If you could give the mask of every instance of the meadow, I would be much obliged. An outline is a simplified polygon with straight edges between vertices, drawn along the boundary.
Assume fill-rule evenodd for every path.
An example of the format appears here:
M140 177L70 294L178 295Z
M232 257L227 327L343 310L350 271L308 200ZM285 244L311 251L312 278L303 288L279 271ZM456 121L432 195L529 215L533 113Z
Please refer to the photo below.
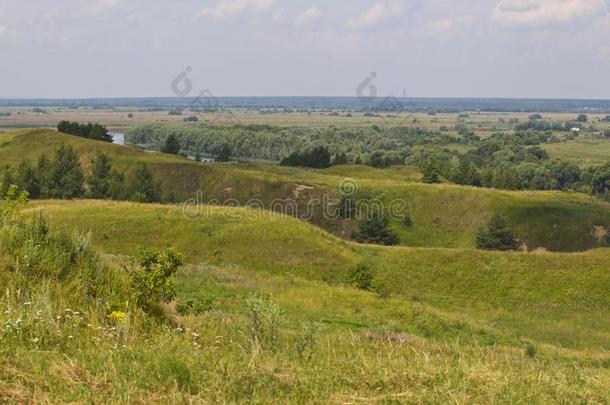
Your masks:
M195 402L267 402L273 399L289 403L417 402L494 403L536 402L607 403L609 375L608 339L607 250L575 254L486 253L466 250L387 248L350 244L294 219L238 209L215 208L206 219L185 218L179 209L164 206L82 201L67 202L41 201L25 209L26 217L39 210L49 217L52 236L76 227L82 231L61 240L78 247L82 273L64 277L44 270L60 259L51 248L27 247L32 255L26 274L40 274L40 278L20 279L14 269L23 268L19 256L28 243L3 227L1 248L2 286L8 292L1 298L3 331L1 397L10 402ZM186 263L176 277L177 302L201 302L199 312L180 316L172 305L167 308L167 321L155 320L132 306L123 304L126 320L111 318L106 302L126 300L128 288L120 270L140 246L163 247L170 242L185 253ZM375 274L374 290L362 291L350 286L345 277L350 265L368 261ZM84 291L90 276L97 278L95 299L75 295L70 291ZM89 239L77 243L76 235L87 235L88 228L94 231Z
M92 141L46 129L56 118L101 121L121 129L132 125L126 111L76 111L60 109L38 118L41 128L0 131L0 162L10 165L52 154L60 144L70 144L78 154L85 174L91 173L91 161L99 151L109 154L113 167L127 173L139 162L145 162L162 185L164 204L84 200L39 200L18 206L17 214L3 208L14 206L8 199L0 203L0 401L10 403L269 403L559 403L609 404L610 388L610 253L604 231L610 228L610 203L584 193L552 191L511 191L448 184L424 184L420 169L406 165L379 168L345 164L324 169L309 169L252 161L206 164L137 148ZM326 195L338 199L347 180L357 199L377 199L386 207L398 200L410 224L395 218L388 226L400 236L400 246L387 247L350 242L359 221L328 219L319 209L306 219L245 205L255 199L268 208L274 200L294 200L300 208ZM171 246L184 261L173 279L175 295L154 312L136 304L137 288L130 277L143 248L161 251ZM543 145L550 155L582 165L605 162L606 141L587 135L572 141ZM497 212L505 216L523 251L501 252L476 250L476 233ZM240 113L245 122L297 125L370 125L374 117ZM500 119L524 115L487 113L462 118L482 136L492 132ZM413 125L456 125L457 114L418 115ZM167 113L149 112L142 118L135 112L133 120L164 120ZM355 272L364 267L366 284L354 282ZM544 114L547 119L566 120L574 114ZM23 125L35 126L29 111L23 118ZM0 126L20 126L0 116Z

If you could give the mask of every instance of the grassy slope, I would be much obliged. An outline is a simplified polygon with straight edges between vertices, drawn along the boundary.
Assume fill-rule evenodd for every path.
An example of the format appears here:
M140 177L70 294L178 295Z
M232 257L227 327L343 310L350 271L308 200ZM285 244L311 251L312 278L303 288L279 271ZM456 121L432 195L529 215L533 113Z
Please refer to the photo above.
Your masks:
M551 158L569 161L583 167L602 164L610 161L610 140L585 136L575 140L554 144L549 144L542 146L549 154Z
M145 161L162 182L166 198L179 201L196 198L199 191L202 202L236 200L243 204L252 199L258 199L268 208L274 200L296 199L300 214L304 213L311 199L320 199L327 191L334 197L338 196L339 185L347 177L355 179L360 190L358 196L364 198L380 198L387 204L396 199L407 203L403 213L408 213L415 223L409 228L404 228L397 222L392 225L405 245L426 247L473 248L477 230L496 212L501 212L508 217L517 235L530 249L543 248L558 251L579 251L589 249L599 245L592 232L594 226L610 227L610 205L582 195L548 192L507 192L450 185L426 185L415 182L422 176L412 168L398 167L382 170L360 166L344 166L321 170L308 170L255 163L202 165L172 156L146 153L136 148L112 145L60 134L49 130L24 130L0 135L0 160L9 164L15 164L23 157L35 158L43 152L50 153L61 142L71 143L81 153L83 166L88 167L96 151L102 150L111 155L115 166L125 172L135 161ZM334 221L326 219L317 207L311 222L337 235L348 238L357 225L354 221ZM305 191L299 191L300 186L309 186Z
M373 247L348 243L302 222L261 211L219 208L210 208L203 217L187 217L175 207L80 201L76 202L40 202L35 205L49 213L52 223L94 230L94 242L110 254L131 254L141 246L160 246L173 245L184 252L190 263L206 262L219 266L235 265L257 273L295 276L335 283L343 281L349 267L360 262L369 262L376 275L376 282L383 290L396 296L418 301L473 318L511 337L528 337L534 340L583 349L603 348L610 351L610 299L607 293L610 277L607 267L610 250L599 250L575 254L549 254L500 253L463 250Z

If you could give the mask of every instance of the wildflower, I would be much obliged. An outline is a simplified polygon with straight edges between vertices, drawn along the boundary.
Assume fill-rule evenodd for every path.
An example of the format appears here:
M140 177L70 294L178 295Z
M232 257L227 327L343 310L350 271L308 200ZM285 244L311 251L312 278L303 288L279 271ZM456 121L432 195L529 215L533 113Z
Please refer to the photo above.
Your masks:
M126 313L119 311L113 311L109 316L110 319L120 324L124 323L126 319Z

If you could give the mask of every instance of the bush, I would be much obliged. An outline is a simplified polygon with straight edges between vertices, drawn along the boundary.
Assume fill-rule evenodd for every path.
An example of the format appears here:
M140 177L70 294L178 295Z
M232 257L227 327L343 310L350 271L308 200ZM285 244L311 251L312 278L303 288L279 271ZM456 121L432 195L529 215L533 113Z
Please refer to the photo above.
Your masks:
M260 296L256 295L247 299L245 306L245 312L247 320L247 335L253 352L259 349L275 351L279 348L280 336L281 328L284 322L284 311L275 303Z
M531 344L528 344L525 349L525 353L529 358L533 358L535 357L537 353L537 349L535 345Z
M161 149L161 153L171 154L175 155L179 153L181 146L180 142L177 136L173 134L170 134L166 140L164 145Z
M367 291L371 289L373 279L373 275L368 265L361 263L349 269L348 278L348 283L352 286L359 289Z
M231 149L229 145L224 145L221 150L216 160L219 162L229 162L231 157Z
M149 310L158 304L171 302L175 296L175 292L172 278L182 264L182 259L181 255L172 249L167 249L160 251L155 251L144 249L139 252L138 259L139 265L128 269L130 277L136 304L145 310Z
M331 164L331 156L327 148L320 146L321 147L316 147L304 152L294 152L286 158L282 160L281 165L284 166L297 166L313 168L328 168Z
M509 250L516 250L518 246L518 242L514 238L512 233L508 228L507 222L505 218L498 214L493 216L488 225L480 229L477 235L476 244L479 249L508 251Z
M301 361L311 359L314 353L314 350L321 327L321 325L317 323L313 323L307 324L302 324L300 328L300 332L294 337L294 346L296 353L298 357Z
M359 230L355 233L353 237L357 242L362 243L376 244L390 246L398 245L400 241L398 235L390 229L388 228L389 220L381 213L374 213L360 223Z
M176 309L178 313L183 316L193 315L197 316L202 314L211 310L213 306L213 299L207 298L203 300L197 299L190 299L184 302L179 302Z

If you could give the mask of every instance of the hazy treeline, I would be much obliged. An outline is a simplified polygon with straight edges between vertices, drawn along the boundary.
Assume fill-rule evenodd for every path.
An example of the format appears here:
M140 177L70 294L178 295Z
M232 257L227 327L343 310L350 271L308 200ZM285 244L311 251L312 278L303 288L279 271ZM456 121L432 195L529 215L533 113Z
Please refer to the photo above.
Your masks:
M257 159L276 161L281 161L294 152L304 152L323 145L331 155L346 154L348 162L354 162L359 158L363 162L368 160L368 156L376 152L387 153L399 157L407 147L417 145L465 143L464 139L435 131L415 128L383 128L376 126L364 128L290 128L261 125L256 125L225 127L210 127L203 125L165 125L152 124L132 128L126 134L126 142L157 150L161 150L170 134L177 137L184 151L216 155L227 145L231 148L232 156L236 158Z

